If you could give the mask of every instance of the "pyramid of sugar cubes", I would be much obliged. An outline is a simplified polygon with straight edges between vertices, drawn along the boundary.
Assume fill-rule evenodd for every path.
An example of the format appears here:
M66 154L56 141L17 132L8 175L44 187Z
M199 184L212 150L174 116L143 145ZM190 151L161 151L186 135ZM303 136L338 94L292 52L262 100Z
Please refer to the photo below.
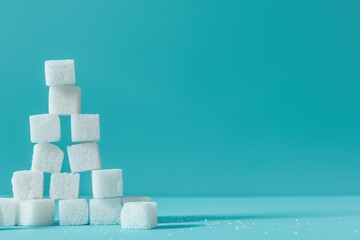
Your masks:
M27 226L46 226L53 225L57 206L59 214L59 225L112 225L119 224L124 229L151 229L157 226L157 204L148 197L129 197L123 196L123 175L121 169L101 169L101 158L98 144L100 140L100 123L98 114L81 114L81 89L76 85L74 60L50 60L45 62L45 83L49 88L48 113L29 116L30 128L30 139L34 144L32 158L31 170L15 171L11 180L13 193L13 198L0 198L0 226L10 226L14 225ZM71 126L71 145L67 146L66 150L71 172L61 172L63 162L65 154L63 150L54 143L61 140L61 120L59 116L70 116ZM92 199L79 199L80 181L80 172L91 171ZM44 200L44 173L51 173L50 180L49 198Z

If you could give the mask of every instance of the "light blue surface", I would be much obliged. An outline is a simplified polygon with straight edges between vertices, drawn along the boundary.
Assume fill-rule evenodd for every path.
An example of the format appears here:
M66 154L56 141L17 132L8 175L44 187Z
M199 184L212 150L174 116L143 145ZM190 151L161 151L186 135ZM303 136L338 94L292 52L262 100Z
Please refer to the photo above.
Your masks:
M360 1L349 0L337 1L315 0L254 0L187 0L179 1L157 0L149 1L133 0L85 1L66 0L59 2L35 0L30 1L2 0L0 4L0 167L0 193L11 193L10 179L13 171L30 168L32 145L29 141L28 115L47 112L47 90L44 79L44 59L75 58L77 83L83 90L83 113L101 113L101 141L100 146L104 168L123 168L125 193L131 195L228 195L360 194L360 70ZM69 127L65 122L62 146L69 144ZM90 182L84 181L81 186L83 194L90 194ZM63 170L69 170L67 160Z
M109 240L154 239L158 240L165 239L267 239L279 240L300 239L314 240L323 239L344 239L351 240L360 238L360 197L268 197L246 198L172 198L160 197L155 199L159 205L159 225L157 229L144 231L123 231L120 226L91 226L63 227L58 226L35 228L14 227L6 228L0 228L0 239L27 239L48 240L66 239Z

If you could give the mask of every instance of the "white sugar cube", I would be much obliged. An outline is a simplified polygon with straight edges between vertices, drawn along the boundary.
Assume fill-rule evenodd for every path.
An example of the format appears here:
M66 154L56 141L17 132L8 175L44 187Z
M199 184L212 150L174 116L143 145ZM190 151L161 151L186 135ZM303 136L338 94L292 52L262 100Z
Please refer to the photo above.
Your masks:
M60 120L59 116L58 116L54 114L40 114L36 115L32 115L29 117L30 125L30 132L31 142L35 143L44 142L56 142L60 140L61 136L61 131Z
M121 214L121 225L123 229L151 229L157 227L157 206L156 202L128 202L124 204Z
M113 225L120 224L120 218L122 206L121 201L122 203L121 198L109 198L105 199L91 199L90 202L90 224L93 225Z
M49 113L54 114L62 115L79 114L81 110L81 89L76 86L68 85L66 86L58 86L50 87L49 90Z
M75 73L74 60L47 60L49 61L45 61L45 75L46 85L49 86L60 85L75 84Z
M32 159L32 165L31 169L33 170L37 170L42 172L53 173L59 172L61 171L64 155L63 151L60 148L53 144L47 143L39 143L34 145Z
M60 200L59 203L59 224L62 225L83 225L88 223L88 204L86 199L70 199L68 200Z
M54 200L50 199L36 199L32 200L23 200L18 202L17 215L17 225L28 226L48 226L54 224L55 212L55 204Z
M100 141L100 132L99 115L97 114L74 114L76 115L71 115L71 134L72 142L96 142Z
M0 226L14 226L16 223L16 216L17 202L15 199L11 198L0 198Z
M14 172L11 180L12 184L13 195L15 199L35 199L42 198L43 196L43 186L44 180L43 173L39 171L34 170L30 170L28 171L18 171Z
M151 198L147 196L123 196L122 199L123 205L128 202L150 202L151 200Z
M97 143L93 142L94 143L87 143L72 145L67 147L68 156L70 164L71 171L74 172L80 172L99 169L101 168L101 162L99 148Z
M53 173L52 175L51 173L50 184L50 198L55 199L76 199L79 197L80 175L77 173Z
M108 169L104 170L96 170L92 171L92 187L93 197L96 198L101 198L118 197L123 195L123 187L122 170L120 169Z

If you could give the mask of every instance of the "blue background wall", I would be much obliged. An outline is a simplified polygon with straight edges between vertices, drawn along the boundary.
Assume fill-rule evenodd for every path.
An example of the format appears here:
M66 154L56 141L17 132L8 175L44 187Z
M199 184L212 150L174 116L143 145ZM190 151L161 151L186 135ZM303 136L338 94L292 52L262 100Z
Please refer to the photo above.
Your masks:
M48 59L74 58L76 62L77 83L83 90L83 113L100 113L102 137L100 145L104 168L123 168L126 194L173 195L189 195L356 194L360 192L360 1L303 0L299 1L273 0L218 1L214 0L94 1L2 1L0 3L0 94L0 193L11 193L11 173L16 170L29 169L31 165L32 145L29 140L28 115L47 112L47 89L45 85L43 62ZM64 126L62 147L70 143L69 118L63 118ZM90 193L89 174L83 174L82 194ZM69 167L66 159L63 170L68 171Z

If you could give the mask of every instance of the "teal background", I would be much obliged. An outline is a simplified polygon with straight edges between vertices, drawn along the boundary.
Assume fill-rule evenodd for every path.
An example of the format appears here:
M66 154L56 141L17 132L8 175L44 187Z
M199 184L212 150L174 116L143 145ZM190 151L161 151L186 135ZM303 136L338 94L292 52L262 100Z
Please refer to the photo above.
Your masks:
M104 168L123 168L125 195L293 195L316 194L360 194L360 2L348 0L336 1L307 0L295 1L280 0L268 1L264 0L224 1L209 0L97 1L0 1L0 6L0 184L0 193L11 193L11 172L30 168L32 151L29 134L28 115L47 112L47 89L44 78L44 61L50 59L75 58L77 83L82 89L82 113L99 113L101 120L101 138L100 147ZM61 146L70 145L69 118L63 118L64 126ZM89 173L84 173L81 189L82 194L90 193ZM70 170L66 159L63 170Z

